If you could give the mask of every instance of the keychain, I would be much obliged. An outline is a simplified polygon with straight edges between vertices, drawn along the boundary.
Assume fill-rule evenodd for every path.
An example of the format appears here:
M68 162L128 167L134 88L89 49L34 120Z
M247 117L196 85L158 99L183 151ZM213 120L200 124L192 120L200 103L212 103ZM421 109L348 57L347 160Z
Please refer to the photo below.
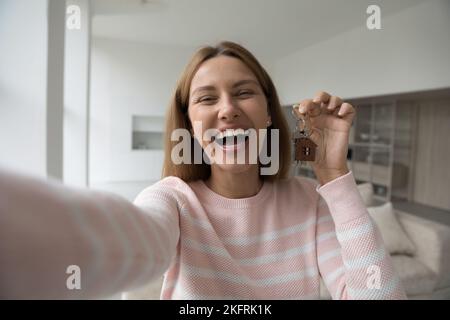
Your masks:
M316 151L317 145L310 138L310 131L307 127L306 121L303 115L298 117L294 109L300 106L297 104L293 106L292 115L297 119L296 129L292 136L292 140L294 141L294 160L298 163L300 160L300 165L303 165L305 161L314 161L316 156Z

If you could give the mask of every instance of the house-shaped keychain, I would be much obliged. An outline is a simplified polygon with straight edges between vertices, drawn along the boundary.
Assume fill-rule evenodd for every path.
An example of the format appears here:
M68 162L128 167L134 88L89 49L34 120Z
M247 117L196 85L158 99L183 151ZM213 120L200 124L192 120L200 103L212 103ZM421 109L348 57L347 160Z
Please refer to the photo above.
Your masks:
M315 161L316 152L317 144L309 138L310 134L310 131L307 127L307 122L303 116L299 117L295 112L294 109L300 105L293 105L292 115L297 119L296 129L293 134L292 138L294 141L295 152L294 157L296 162L300 161L301 162L308 161L312 162Z
M317 144L307 137L303 136L299 137L297 137L293 140L295 140L295 160L298 161L313 161L315 160L315 156L317 145Z

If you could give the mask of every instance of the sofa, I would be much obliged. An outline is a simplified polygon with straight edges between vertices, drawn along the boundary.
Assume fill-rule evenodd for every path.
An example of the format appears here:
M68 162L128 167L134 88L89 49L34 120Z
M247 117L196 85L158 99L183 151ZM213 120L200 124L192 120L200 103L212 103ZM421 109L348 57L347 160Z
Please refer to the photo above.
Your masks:
M450 299L450 228L446 226L403 212L395 210L395 213L398 218L399 222L414 245L415 249L415 254L391 254L392 262L406 292L408 299ZM331 298L323 282L321 280L321 299L329 299Z
M394 209L390 202L376 204L373 195L373 188L369 182L358 185L361 196L368 209L369 213L379 229L385 244L387 251L391 254L392 262L406 292L408 299L450 299L450 227L436 222L419 217L409 213ZM321 285L321 299L329 299L330 296L322 280Z
M416 248L415 254L411 256L399 255L393 255L392 258L394 266L403 284L409 299L450 299L450 227L437 223L403 212L396 210L399 220Z

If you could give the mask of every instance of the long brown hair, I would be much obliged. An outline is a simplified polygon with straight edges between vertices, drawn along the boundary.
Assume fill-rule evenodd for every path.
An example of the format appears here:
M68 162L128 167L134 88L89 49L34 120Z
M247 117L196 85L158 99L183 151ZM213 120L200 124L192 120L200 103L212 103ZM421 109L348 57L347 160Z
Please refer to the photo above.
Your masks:
M200 48L193 56L185 68L178 82L166 115L165 132L164 136L165 152L162 177L173 176L179 177L186 182L201 179L207 179L211 173L211 169L210 165L205 163L199 164L194 164L194 155L191 151L192 157L191 164L174 164L171 159L171 151L178 141L171 141L171 134L175 129L184 128L190 130L192 125L188 117L188 111L190 87L192 79L202 63L212 58L223 55L233 57L242 61L255 75L266 97L272 124L268 128L267 135L268 151L270 155L270 129L279 129L279 169L276 174L269 176L260 176L265 179L272 180L286 178L289 172L291 163L291 156L289 128L283 113L275 87L269 75L253 55L247 49L233 42L225 41L215 46L208 46ZM194 150L194 144L198 144L195 138L191 136L191 150Z

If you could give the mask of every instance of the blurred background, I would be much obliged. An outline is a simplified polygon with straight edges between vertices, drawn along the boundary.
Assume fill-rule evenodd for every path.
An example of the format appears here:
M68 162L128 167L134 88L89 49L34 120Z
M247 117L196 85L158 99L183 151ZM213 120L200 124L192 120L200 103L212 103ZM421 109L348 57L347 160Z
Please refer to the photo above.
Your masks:
M450 39L450 2L446 0L406 0L384 1L352 0L333 1L329 0L247 0L243 1L197 0L95 0L91 1L1 0L0 9L0 165L42 176L51 176L68 184L110 190L132 200L140 190L160 179L163 156L162 143L165 111L179 75L192 54L201 46L229 40L242 44L253 52L272 76L284 107L311 96L321 89L352 101L359 110L350 142L349 164L358 180L372 182L377 200L402 200L450 211L450 171L446 168L450 161ZM372 4L379 5L381 29L369 30L367 7ZM313 177L313 172L306 167L295 173ZM292 118L287 110L287 117L293 126Z
M450 1L443 0L128 0L0 0L0 167L42 177L57 179L68 185L111 191L131 200L144 188L160 179L163 157L164 115L179 75L195 50L204 45L213 45L222 40L237 41L254 53L273 78L291 126L290 105L323 90L342 97L356 105L357 115L351 133L348 161L357 181L370 187L373 204L392 203L395 208L443 226L450 226ZM369 29L367 7L374 4L380 7L381 29ZM309 167L293 168L293 174L314 177Z

